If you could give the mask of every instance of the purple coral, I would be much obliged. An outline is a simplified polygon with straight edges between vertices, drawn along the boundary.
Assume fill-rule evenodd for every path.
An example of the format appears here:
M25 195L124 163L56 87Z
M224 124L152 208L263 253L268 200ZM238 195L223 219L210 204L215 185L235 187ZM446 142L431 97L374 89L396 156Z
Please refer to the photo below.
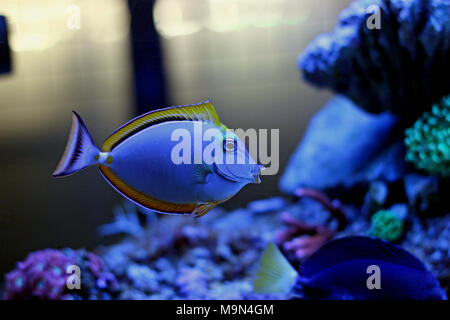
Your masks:
M29 254L25 260L17 263L17 268L6 275L5 295L5 299L12 300L26 300L30 299L47 300L56 300L79 299L100 297L104 297L105 289L109 289L113 290L117 284L114 276L106 270L101 259L93 253L82 250L74 250L68 249L62 250L46 249ZM71 274L67 272L67 268L71 265L76 265L80 267L81 289L69 289L67 286L67 280Z
M357 105L370 112L376 113L390 111L401 116L407 126L414 121L435 102L448 93L450 86L450 31L450 0L372 0L370 1L356 1L341 13L338 24L331 33L318 36L299 58L299 67L303 72L304 78L317 86L330 88L352 99ZM367 9L374 4L380 8L381 29L369 29L366 23L371 13Z
M18 263L16 269L6 275L6 283L5 298L15 300L30 299L34 298L39 299L69 299L72 297L66 289L66 281L69 276L66 272L67 266L75 264L75 260L70 257L65 256L62 252L52 249L45 249L47 250L38 251L30 254L25 261Z

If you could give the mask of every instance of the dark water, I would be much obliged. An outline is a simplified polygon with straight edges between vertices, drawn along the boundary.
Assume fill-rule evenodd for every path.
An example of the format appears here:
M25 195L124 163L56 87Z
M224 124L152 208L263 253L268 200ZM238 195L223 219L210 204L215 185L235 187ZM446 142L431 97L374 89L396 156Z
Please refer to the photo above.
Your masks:
M134 72L129 33L130 17L126 2L110 1L101 15L97 14L105 1L95 1L89 5L80 3L82 18L81 28L74 30L65 29L66 15L45 15L57 7L56 2L44 1L38 6L38 1L22 2L18 10L19 16L11 18L10 40L13 69L11 73L0 75L0 250L0 274L13 268L15 262L24 258L29 251L49 247L92 247L104 241L97 236L97 227L112 220L112 209L123 200L101 177L95 168L65 179L57 180L50 176L63 151L70 127L71 117L70 112L73 108L82 115L98 145L115 129L136 114ZM240 26L232 30L221 32L205 29L189 34L161 38L161 45L168 105L191 104L211 98L222 121L231 128L280 128L280 173L300 139L310 116L330 98L330 93L316 90L300 81L296 63L297 56L317 34L329 30L334 26L338 12L351 1L330 1L299 2L298 8L305 18L293 24L276 23L266 27ZM250 200L278 194L278 176L263 177L263 184L248 186L224 205L228 209L242 206ZM0 14L12 16L14 5L1 0Z

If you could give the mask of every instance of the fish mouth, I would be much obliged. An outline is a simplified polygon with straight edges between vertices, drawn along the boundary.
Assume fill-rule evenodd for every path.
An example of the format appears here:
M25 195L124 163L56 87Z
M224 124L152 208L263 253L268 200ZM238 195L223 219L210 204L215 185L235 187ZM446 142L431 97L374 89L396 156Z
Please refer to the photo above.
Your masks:
M258 184L262 183L261 182L261 176L262 172L266 169L264 166L260 165L258 165L255 169L256 172L253 173L253 183Z

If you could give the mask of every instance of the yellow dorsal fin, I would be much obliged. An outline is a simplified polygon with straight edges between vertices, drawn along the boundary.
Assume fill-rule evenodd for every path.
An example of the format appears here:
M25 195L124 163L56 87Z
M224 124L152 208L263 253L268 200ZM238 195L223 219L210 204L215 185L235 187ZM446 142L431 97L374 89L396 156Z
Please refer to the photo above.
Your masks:
M107 152L111 151L118 144L134 134L148 127L167 121L180 121L184 120L195 121L209 121L220 127L220 122L218 116L212 103L209 100L201 103L190 105L178 106L152 111L142 115L130 121L112 133L105 141L102 147L102 151Z

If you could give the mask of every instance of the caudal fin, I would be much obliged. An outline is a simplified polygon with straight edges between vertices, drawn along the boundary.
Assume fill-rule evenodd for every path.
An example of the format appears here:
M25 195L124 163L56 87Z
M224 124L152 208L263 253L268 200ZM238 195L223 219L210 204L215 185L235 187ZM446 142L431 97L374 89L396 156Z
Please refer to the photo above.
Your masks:
M73 110L72 125L69 138L63 155L57 167L52 175L55 177L62 177L73 174L90 166L97 164L100 151L95 145L90 135L86 126L80 116Z
M263 253L257 275L253 285L254 291L257 293L289 293L294 286L298 276L297 272L279 250L275 244L271 242L268 244Z

